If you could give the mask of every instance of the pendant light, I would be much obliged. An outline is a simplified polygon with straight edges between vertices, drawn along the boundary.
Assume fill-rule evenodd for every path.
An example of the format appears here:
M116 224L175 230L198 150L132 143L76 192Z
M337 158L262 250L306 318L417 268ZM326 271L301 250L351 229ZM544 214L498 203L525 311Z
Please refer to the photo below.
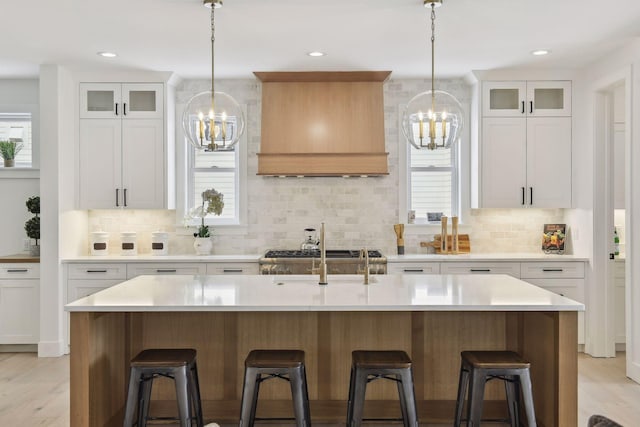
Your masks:
M457 140L463 125L463 111L461 105L454 96L445 91L435 89L435 9L442 5L443 0L423 0L424 6L431 9L431 90L418 94L409 101L402 115L402 130L407 140L417 149L428 149L433 150L439 148L449 149Z
M241 107L235 99L226 93L215 91L214 75L215 10L222 7L222 0L204 0L204 5L211 9L211 90L199 93L192 97L188 102L183 113L182 124L188 142L197 149L207 151L231 151L244 131L245 119Z

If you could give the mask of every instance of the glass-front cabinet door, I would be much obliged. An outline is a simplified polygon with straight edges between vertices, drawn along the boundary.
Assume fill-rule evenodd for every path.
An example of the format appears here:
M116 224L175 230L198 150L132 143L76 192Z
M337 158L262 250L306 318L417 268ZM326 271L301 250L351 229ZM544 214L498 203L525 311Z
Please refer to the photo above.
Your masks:
M483 117L520 117L526 115L526 81L487 81L482 84L483 90Z
M571 116L572 112L571 103L571 81L527 81L527 114L530 116L535 116L554 117Z
M482 85L482 108L483 117L567 117L571 116L571 81L485 81Z
M163 83L80 83L80 118L87 118L163 118Z

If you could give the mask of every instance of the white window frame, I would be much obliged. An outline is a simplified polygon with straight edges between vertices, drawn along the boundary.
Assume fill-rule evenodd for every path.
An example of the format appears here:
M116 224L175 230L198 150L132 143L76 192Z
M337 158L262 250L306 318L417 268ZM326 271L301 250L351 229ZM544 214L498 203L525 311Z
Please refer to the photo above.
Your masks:
M177 127L178 134L176 140L183 142L176 148L177 173L178 177L176 181L177 191L176 218L178 227L188 226L184 228L184 234L192 234L200 224L200 219L184 220L189 208L189 201L193 199L194 183L192 171L194 170L195 156L195 148L188 143L182 127ZM246 130L234 148L236 155L236 212L233 219L223 219L212 216L205 218L205 224L215 228L215 234L235 234L246 231L247 220L247 141ZM246 105L241 105L244 116L247 118ZM182 111L177 111L176 115L181 121Z
M410 209L411 193L411 172L410 159L411 145L406 139L401 131L398 131L399 173L399 222L407 225L407 234L415 234L411 231L434 233L440 232L441 224L426 223L426 219L422 220L418 219L414 224L408 224L408 214ZM462 226L466 210L465 196L468 192L468 187L462 184L468 180L468 174L461 165L468 164L467 145L463 144L466 133L466 131L460 138L455 147L450 148L455 151L454 155L452 183L452 212L456 212ZM436 167L426 167L424 168L414 168L415 170L440 171L450 168ZM399 107L398 129L400 130L402 126L402 120L401 113L404 109L404 105Z
M0 113L6 114L25 113L31 114L31 118L32 158L30 167L20 167L8 168L0 167L0 179L5 178L13 179L16 178L39 178L40 159L39 134L39 105L35 104L0 104Z

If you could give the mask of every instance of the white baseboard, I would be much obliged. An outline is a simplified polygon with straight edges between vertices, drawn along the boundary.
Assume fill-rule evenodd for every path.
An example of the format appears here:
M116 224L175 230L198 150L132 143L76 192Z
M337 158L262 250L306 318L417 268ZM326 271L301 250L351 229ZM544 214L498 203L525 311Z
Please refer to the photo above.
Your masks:
M626 352L626 343L616 343L615 346L616 352Z
M62 341L42 341L38 343L38 357L61 357L64 353L64 347Z

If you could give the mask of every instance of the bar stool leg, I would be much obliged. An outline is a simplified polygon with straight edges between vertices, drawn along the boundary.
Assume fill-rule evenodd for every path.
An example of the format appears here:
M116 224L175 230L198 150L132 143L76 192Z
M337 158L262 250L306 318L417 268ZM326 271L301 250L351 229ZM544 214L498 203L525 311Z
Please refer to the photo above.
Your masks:
M519 427L519 401L517 392L517 388L519 384L516 376L506 376L504 381L510 422L511 427Z
M404 402L405 410L403 414L403 419L406 426L413 427L418 427L417 406L416 408L415 393L411 369L403 369L401 375L403 392L401 396L402 402Z
M303 398L305 417L306 422L308 427L311 427L311 423L310 408L308 394L308 385L306 379L306 369L303 364L301 368L302 375L303 391L304 393Z
M259 388L259 380L260 374L257 374L253 368L246 368L245 371L243 392L241 406L241 417L239 427L249 427L253 426L255 419L255 410Z
M288 369L289 380L292 396L297 427L309 427L310 423L307 417L305 406L305 399L304 386L302 376L304 373L301 368Z
M189 383L191 386L191 395L193 403L195 414L197 427L204 427L201 399L197 369L197 364L194 362L193 366L189 370L190 376Z
M140 377L139 384L140 394L138 410L138 427L146 427L149 410L153 380L153 375L145 375L143 372Z
M355 381L352 407L353 405L352 415L350 421L350 427L360 427L362 422L363 412L368 374L367 370L355 368Z
M351 425L351 421L353 416L353 403L354 395L355 373L355 369L353 365L352 365L350 373L349 391L348 395L347 410L347 415L346 426L348 427Z
M123 427L133 427L134 415L135 411L140 394L138 381L139 379L139 374L135 368L131 368L130 371L129 387L128 390Z
M460 427L461 425L462 416L465 399L467 394L467 390L469 379L469 371L462 364L460 371L459 379L458 394L456 404L456 412L455 416L454 427Z
M536 427L536 422L535 418L534 405L532 394L532 387L530 377L528 371L523 374L519 375L520 382L523 395L523 399L527 418L527 422L529 427Z
M405 396L404 385L403 383L404 377L400 372L396 377L396 382L398 390L400 405L402 414L402 418L404 427L410 427L407 411L407 402Z
M183 366L175 370L175 380L176 396L178 404L178 409L181 427L190 427L190 419L189 417L190 413L188 393L187 374L187 366Z
M482 369L474 369L470 375L470 385L468 409L468 414L467 427L479 427L481 420L483 404L486 375Z

